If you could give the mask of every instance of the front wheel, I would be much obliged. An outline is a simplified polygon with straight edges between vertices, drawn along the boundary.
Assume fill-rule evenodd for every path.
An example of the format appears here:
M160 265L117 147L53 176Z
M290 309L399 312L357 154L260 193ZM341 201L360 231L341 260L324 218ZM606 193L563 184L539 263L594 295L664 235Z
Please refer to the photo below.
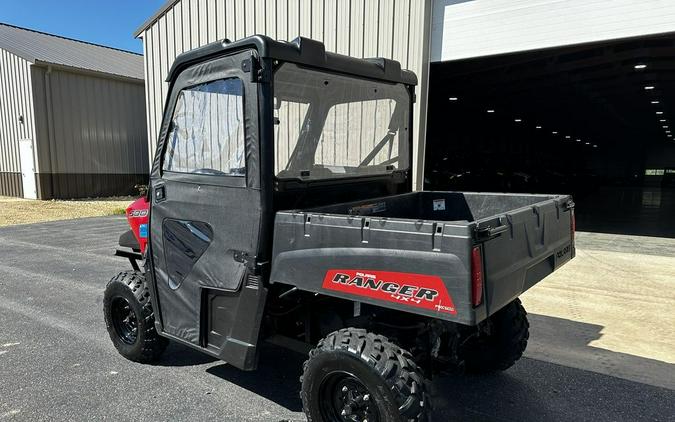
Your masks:
M422 420L425 400L424 387L424 377L409 353L392 343L385 337L368 332L362 329L346 328L332 333L319 342L318 346L310 352L309 358L305 363L303 369L301 396L304 410L309 422L373 422L418 421Z
M154 316L149 291L142 273L134 271L126 271L120 273L109 281L106 287L103 300L104 314L107 330L114 345L121 355L130 360L143 363L147 363L157 360L168 345L168 340L162 337L156 332L154 324Z

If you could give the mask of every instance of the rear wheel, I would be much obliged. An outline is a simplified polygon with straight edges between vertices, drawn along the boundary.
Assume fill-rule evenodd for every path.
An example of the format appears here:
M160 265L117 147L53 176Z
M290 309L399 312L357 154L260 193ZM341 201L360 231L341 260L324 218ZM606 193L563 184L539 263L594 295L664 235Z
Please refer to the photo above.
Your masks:
M425 396L423 375L408 352L389 342L387 338L357 328L348 328L331 333L314 348L304 365L301 394L304 412L310 422L359 422L420 421L423 416Z
M168 345L168 340L160 336L156 331L154 325L154 315L150 298L150 294L145 282L145 278L142 273L134 271L125 271L112 278L106 286L103 302L104 308L104 315L108 332L113 343L121 355L132 361L147 363L157 360Z
M487 322L489 331L468 341L462 353L467 372L482 373L505 370L512 366L522 355L526 348L529 335L529 323L527 319L527 313L518 298L510 303L490 317Z

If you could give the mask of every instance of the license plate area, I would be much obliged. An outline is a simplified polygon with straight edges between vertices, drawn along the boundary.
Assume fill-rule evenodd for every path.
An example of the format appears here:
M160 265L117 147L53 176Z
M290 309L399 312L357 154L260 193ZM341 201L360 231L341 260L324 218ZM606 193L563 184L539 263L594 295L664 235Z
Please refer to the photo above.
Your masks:
M572 258L573 254L573 245L570 243L555 250L554 255L554 261L555 263L554 268L556 269L568 262Z

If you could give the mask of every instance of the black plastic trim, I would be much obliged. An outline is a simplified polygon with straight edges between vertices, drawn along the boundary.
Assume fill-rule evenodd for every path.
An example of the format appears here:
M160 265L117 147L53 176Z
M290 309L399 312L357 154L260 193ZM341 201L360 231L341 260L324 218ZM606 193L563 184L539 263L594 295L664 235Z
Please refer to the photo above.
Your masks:
M402 70L399 62L393 60L382 58L359 59L326 51L323 43L303 37L299 37L290 42L277 41L263 35L254 35L234 42L218 41L192 50L179 55L174 62L166 80L168 82L174 80L181 71L192 64L210 58L252 48L257 50L260 58L267 58L307 65L334 70L339 72L412 85L417 85L418 81L416 76L412 71Z

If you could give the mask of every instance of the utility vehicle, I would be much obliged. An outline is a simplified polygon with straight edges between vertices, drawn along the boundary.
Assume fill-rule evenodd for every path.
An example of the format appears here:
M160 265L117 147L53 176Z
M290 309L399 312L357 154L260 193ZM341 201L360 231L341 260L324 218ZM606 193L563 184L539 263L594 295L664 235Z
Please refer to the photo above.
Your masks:
M147 195L131 205L126 213L132 230L122 235L117 255L129 258L134 269L113 277L104 293L104 313L110 337L121 354L132 361L149 362L158 358L170 339L217 357L242 370L255 370L262 340L309 352L300 383L303 409L310 421L418 421L429 406L424 381L441 372L505 370L521 357L528 339L528 321L518 296L575 256L573 205L570 196L426 191L412 191L412 119L416 76L389 59L358 59L326 52L322 43L304 38L282 43L259 35L233 42L226 40L181 54L168 74L169 89Z

